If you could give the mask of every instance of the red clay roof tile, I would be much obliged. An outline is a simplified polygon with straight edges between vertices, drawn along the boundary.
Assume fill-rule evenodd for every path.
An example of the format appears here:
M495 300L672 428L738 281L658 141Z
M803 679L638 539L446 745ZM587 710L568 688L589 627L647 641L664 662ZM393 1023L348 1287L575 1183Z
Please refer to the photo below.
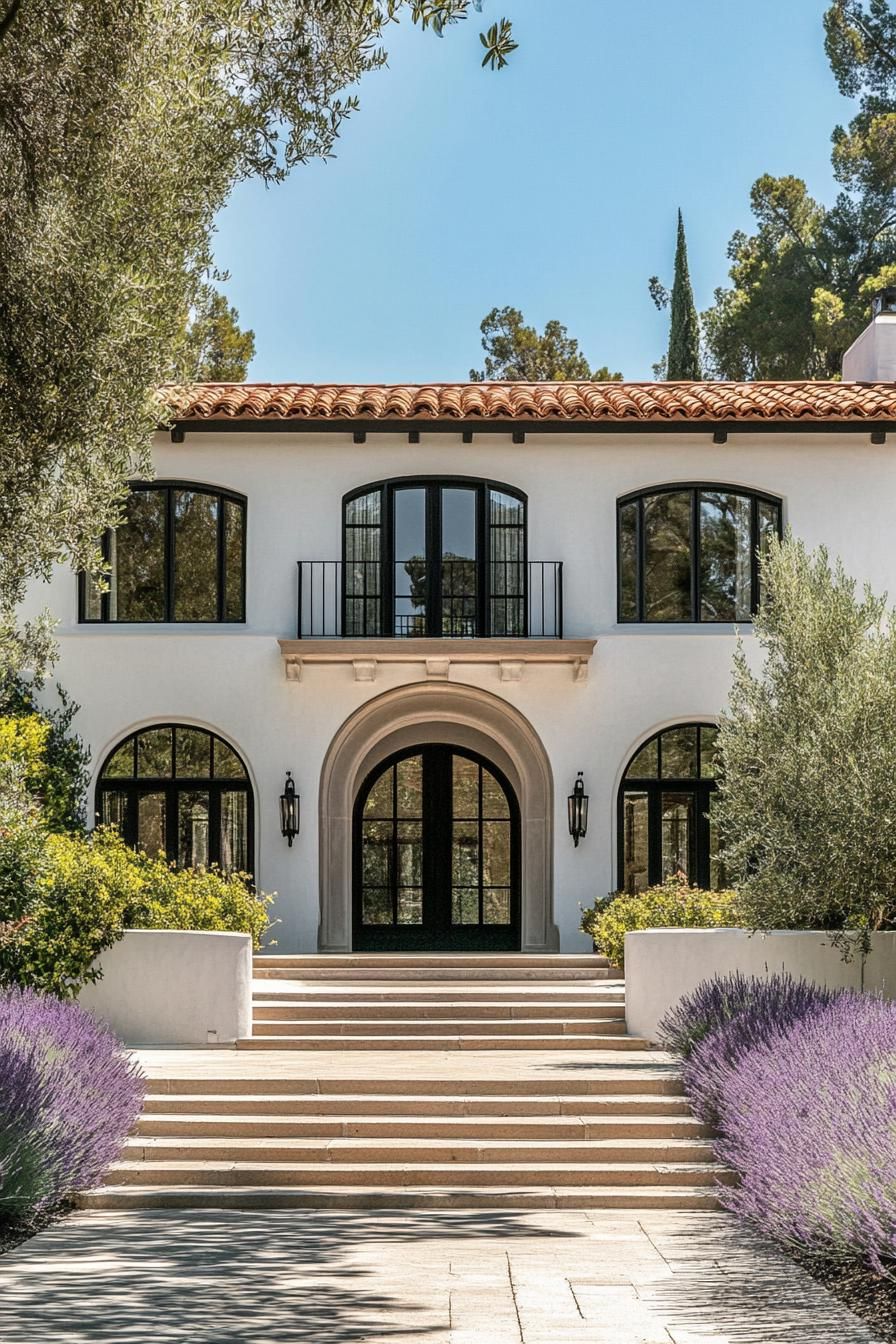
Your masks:
M159 393L170 417L180 422L216 420L427 421L533 421L549 426L551 422L633 422L830 421L896 420L896 384L890 383L803 382L583 383L492 383L397 385L358 385L266 383L212 383L163 387Z

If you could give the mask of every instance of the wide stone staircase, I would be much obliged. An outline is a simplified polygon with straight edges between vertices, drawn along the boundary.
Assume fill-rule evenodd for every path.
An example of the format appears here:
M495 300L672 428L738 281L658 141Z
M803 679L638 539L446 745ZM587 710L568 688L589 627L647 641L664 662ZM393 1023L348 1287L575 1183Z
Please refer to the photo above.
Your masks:
M676 1070L667 1057L626 1033L623 984L598 957L356 955L349 957L265 957L257 958L253 1034L233 1051L208 1050L195 1066L152 1070L144 1113L104 1186L82 1197L87 1207L380 1208L716 1208L714 1186L728 1175L714 1160L707 1130L690 1113Z

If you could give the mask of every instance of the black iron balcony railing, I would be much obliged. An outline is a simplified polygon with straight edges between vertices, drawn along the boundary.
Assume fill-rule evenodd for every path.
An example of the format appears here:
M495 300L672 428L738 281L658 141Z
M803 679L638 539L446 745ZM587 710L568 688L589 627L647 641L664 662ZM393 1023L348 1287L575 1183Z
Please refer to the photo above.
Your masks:
M298 638L515 638L546 639L563 637L563 562L505 560L486 563L452 559L433 565L420 558L385 566L378 561L298 561Z

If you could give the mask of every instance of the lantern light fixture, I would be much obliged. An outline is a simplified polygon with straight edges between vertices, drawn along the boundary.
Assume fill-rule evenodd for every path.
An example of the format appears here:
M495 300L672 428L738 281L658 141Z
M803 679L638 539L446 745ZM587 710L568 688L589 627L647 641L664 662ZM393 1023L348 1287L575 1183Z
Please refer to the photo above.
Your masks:
M281 833L287 839L289 847L292 847L293 839L299 834L300 824L300 799L296 792L291 772L287 771L284 790L279 799L280 809Z
M574 846L578 846L579 840L585 836L587 831L589 796L584 791L583 772L579 771L573 791L568 798L568 809L569 831L573 839Z

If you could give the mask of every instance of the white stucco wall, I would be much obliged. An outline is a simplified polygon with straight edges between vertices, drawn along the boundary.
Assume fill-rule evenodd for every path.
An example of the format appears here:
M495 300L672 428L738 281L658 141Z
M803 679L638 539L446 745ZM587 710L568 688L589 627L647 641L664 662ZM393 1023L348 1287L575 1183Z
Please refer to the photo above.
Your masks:
M625 934L626 1019L629 1031L655 1041L659 1022L683 997L708 978L735 973L764 978L781 971L827 987L862 989L896 997L896 933L874 934L872 952L864 963L859 955L846 962L823 931L777 931L764 934L735 929L680 930L660 929Z
M226 1044L251 1034L252 946L249 934L158 930L127 930L121 939L98 958L103 978L81 989L79 1003L109 1024L127 1045L191 1045Z
M391 476L446 475L484 477L512 484L529 495L529 559L564 561L565 635L598 638L588 682L574 685L569 667L527 667L521 682L502 682L496 666L452 666L450 678L488 690L514 704L540 735L553 767L555 808L554 911L564 951L586 950L590 943L578 932L579 906L613 889L616 881L615 796L624 766L639 743L658 728L683 719L714 719L725 702L736 632L727 626L621 626L616 623L616 498L630 491L673 481L737 484L782 496L785 520L812 545L824 541L858 579L896 591L896 556L890 543L892 500L896 495L896 458L891 447L870 445L868 434L732 435L726 445L713 445L710 434L529 435L524 445L512 445L509 435L480 435L468 446L457 435L423 433L419 446L400 435L370 434L365 445L354 445L350 434L189 433L179 446L157 436L157 476L204 482L243 492L248 498L246 626L78 626L76 579L63 570L29 596L32 610L48 604L60 620L58 679L82 706L75 725L91 747L95 772L114 743L138 726L171 719L209 727L234 745L247 763L256 794L256 878L263 889L277 892L275 937L280 951L316 950L318 924L318 791L323 757L341 723L368 698L424 677L420 666L381 666L375 683L355 682L351 666L306 666L300 683L287 683L276 639L295 636L296 561L340 558L343 494ZM279 835L278 798L288 768L302 797L302 834L290 850ZM588 837L575 849L567 834L566 797L581 769L591 801Z

